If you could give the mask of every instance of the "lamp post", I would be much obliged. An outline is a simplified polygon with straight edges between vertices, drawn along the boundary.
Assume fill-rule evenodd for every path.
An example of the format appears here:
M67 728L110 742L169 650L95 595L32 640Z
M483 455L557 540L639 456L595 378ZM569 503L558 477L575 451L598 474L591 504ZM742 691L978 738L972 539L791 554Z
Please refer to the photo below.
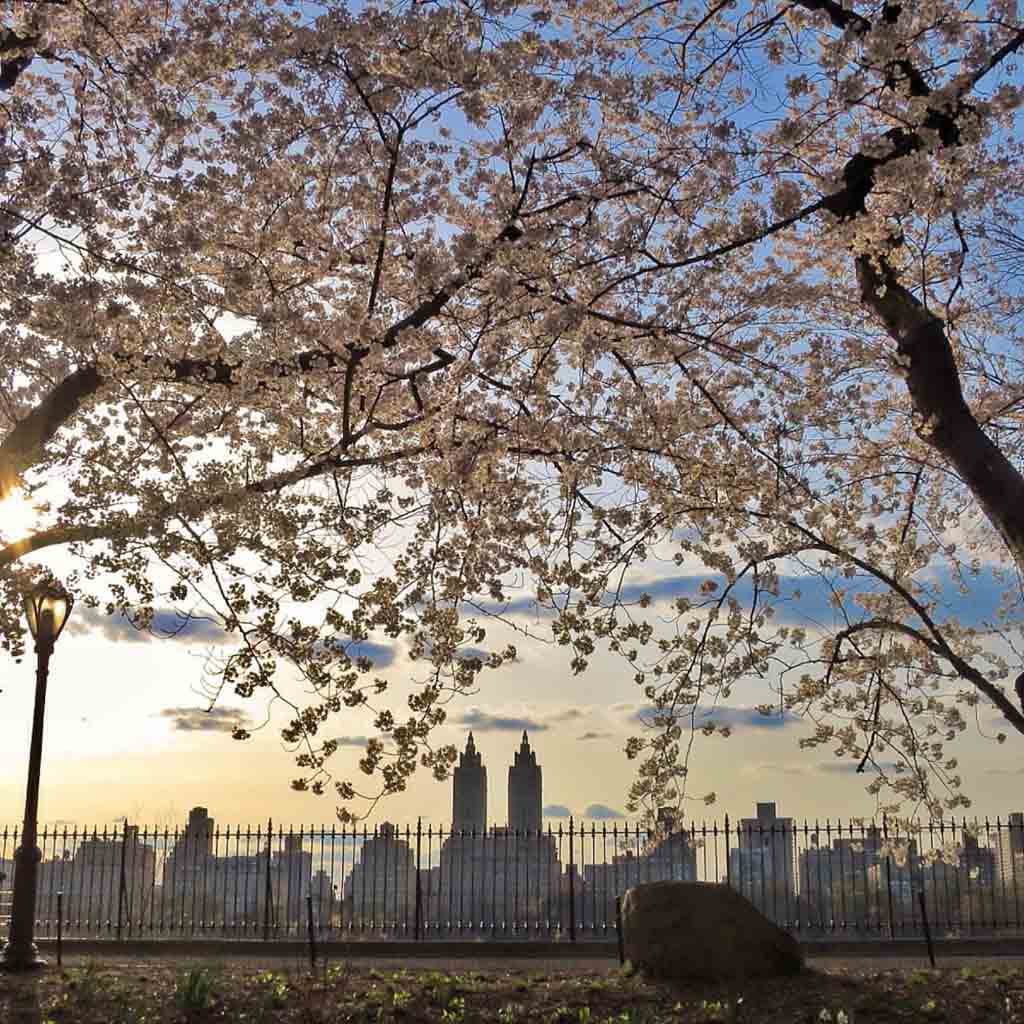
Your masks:
M73 603L71 596L59 586L52 584L39 587L24 595L24 608L37 653L37 675L24 820L20 845L15 855L14 886L9 938L0 956L0 969L15 971L36 969L45 965L34 941L34 929L39 865L42 855L37 843L38 798L46 689L49 662L55 643L68 619Z

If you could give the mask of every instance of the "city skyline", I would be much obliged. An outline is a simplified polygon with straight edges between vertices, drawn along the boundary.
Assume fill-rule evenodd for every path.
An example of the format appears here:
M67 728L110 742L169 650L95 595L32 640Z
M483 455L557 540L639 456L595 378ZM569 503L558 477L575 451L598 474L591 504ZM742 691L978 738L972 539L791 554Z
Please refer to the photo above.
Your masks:
M853 822L813 829L779 813L775 802L763 802L727 832L660 815L660 831L585 828L527 833L496 825L479 832L402 827L386 822L369 830L240 830L218 824L206 806L194 806L170 834L125 825L114 834L62 833L41 845L39 918L49 929L59 908L67 934L122 933L295 934L312 914L317 929L353 935L554 931L575 927L600 936L614 919L616 901L632 884L660 880L720 882L732 886L782 926L825 934L837 928L864 937L880 930L918 930L918 893L928 902L934 926L977 934L1020 926L1019 899L1024 877L1024 812L1012 812L1004 826L980 834L930 825L911 836L896 827ZM13 837L0 833L0 883L11 875Z

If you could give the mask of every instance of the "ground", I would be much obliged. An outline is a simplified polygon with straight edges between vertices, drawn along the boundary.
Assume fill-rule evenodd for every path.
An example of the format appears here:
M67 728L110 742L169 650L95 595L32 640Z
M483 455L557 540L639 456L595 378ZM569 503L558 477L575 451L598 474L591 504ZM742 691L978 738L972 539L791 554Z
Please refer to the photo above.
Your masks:
M372 967L345 962L319 963L315 972L295 961L274 969L230 962L105 962L95 959L26 976L0 975L0 1020L5 1024L209 1024L231 1021L240 1024L339 1024L350 1021L380 1024L472 1024L649 1024L731 1022L754 1024L886 1024L890 1022L978 1024L1024 1024L1024 970L1017 964L986 963L937 969L895 968L883 961L871 966L814 965L797 977L745 984L668 986L649 983L627 969L594 967L449 969Z

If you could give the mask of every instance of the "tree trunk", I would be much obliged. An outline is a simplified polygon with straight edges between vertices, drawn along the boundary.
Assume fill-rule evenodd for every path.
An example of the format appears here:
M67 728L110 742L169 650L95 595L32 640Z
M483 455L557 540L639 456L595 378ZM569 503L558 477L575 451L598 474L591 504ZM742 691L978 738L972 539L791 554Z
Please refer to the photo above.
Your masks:
M882 320L897 347L896 361L905 375L914 410L917 433L952 465L980 504L988 518L1004 540L1018 568L1024 571L1024 476L986 434L964 400L959 373L943 320L928 310L920 300L900 283L885 257L858 256L856 264L863 302Z

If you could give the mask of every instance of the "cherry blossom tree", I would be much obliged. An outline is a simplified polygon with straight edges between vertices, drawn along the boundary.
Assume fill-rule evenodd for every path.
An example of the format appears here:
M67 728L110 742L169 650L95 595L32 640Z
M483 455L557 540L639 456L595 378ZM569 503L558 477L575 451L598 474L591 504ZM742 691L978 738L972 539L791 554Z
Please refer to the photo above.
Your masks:
M24 650L16 594L55 551L75 557L80 599L146 627L161 603L219 618L233 645L210 669L209 685L291 702L302 788L333 789L345 807L358 789L330 772L334 743L319 736L331 715L365 707L377 728L360 767L394 793L420 763L443 776L454 751L430 741L449 700L516 655L488 637L531 629L514 611L528 595L581 672L599 646L621 653L650 705L651 730L631 740L637 807L686 797L688 750L699 732L729 734L712 713L736 688L761 679L765 709L803 714L815 727L806 745L827 744L874 772L872 788L940 808L961 803L956 760L944 748L987 705L1024 734L1024 718L1005 682L1019 668L1014 627L1024 549L1020 432L1019 294L1008 253L1021 198L1018 52L1024 32L1014 4L777 2L393 3L198 1L161 6L69 1L15 4L0 26L1 498L41 508L23 533L0 521L1 642L16 657ZM400 711L358 645L371 636L403 638L424 669ZM979 625L954 603L994 567L1005 579L1004 614ZM637 583L663 562L699 584L666 609ZM831 620L793 625L794 578L829 593ZM289 672L311 685L312 703L294 702L281 680Z

